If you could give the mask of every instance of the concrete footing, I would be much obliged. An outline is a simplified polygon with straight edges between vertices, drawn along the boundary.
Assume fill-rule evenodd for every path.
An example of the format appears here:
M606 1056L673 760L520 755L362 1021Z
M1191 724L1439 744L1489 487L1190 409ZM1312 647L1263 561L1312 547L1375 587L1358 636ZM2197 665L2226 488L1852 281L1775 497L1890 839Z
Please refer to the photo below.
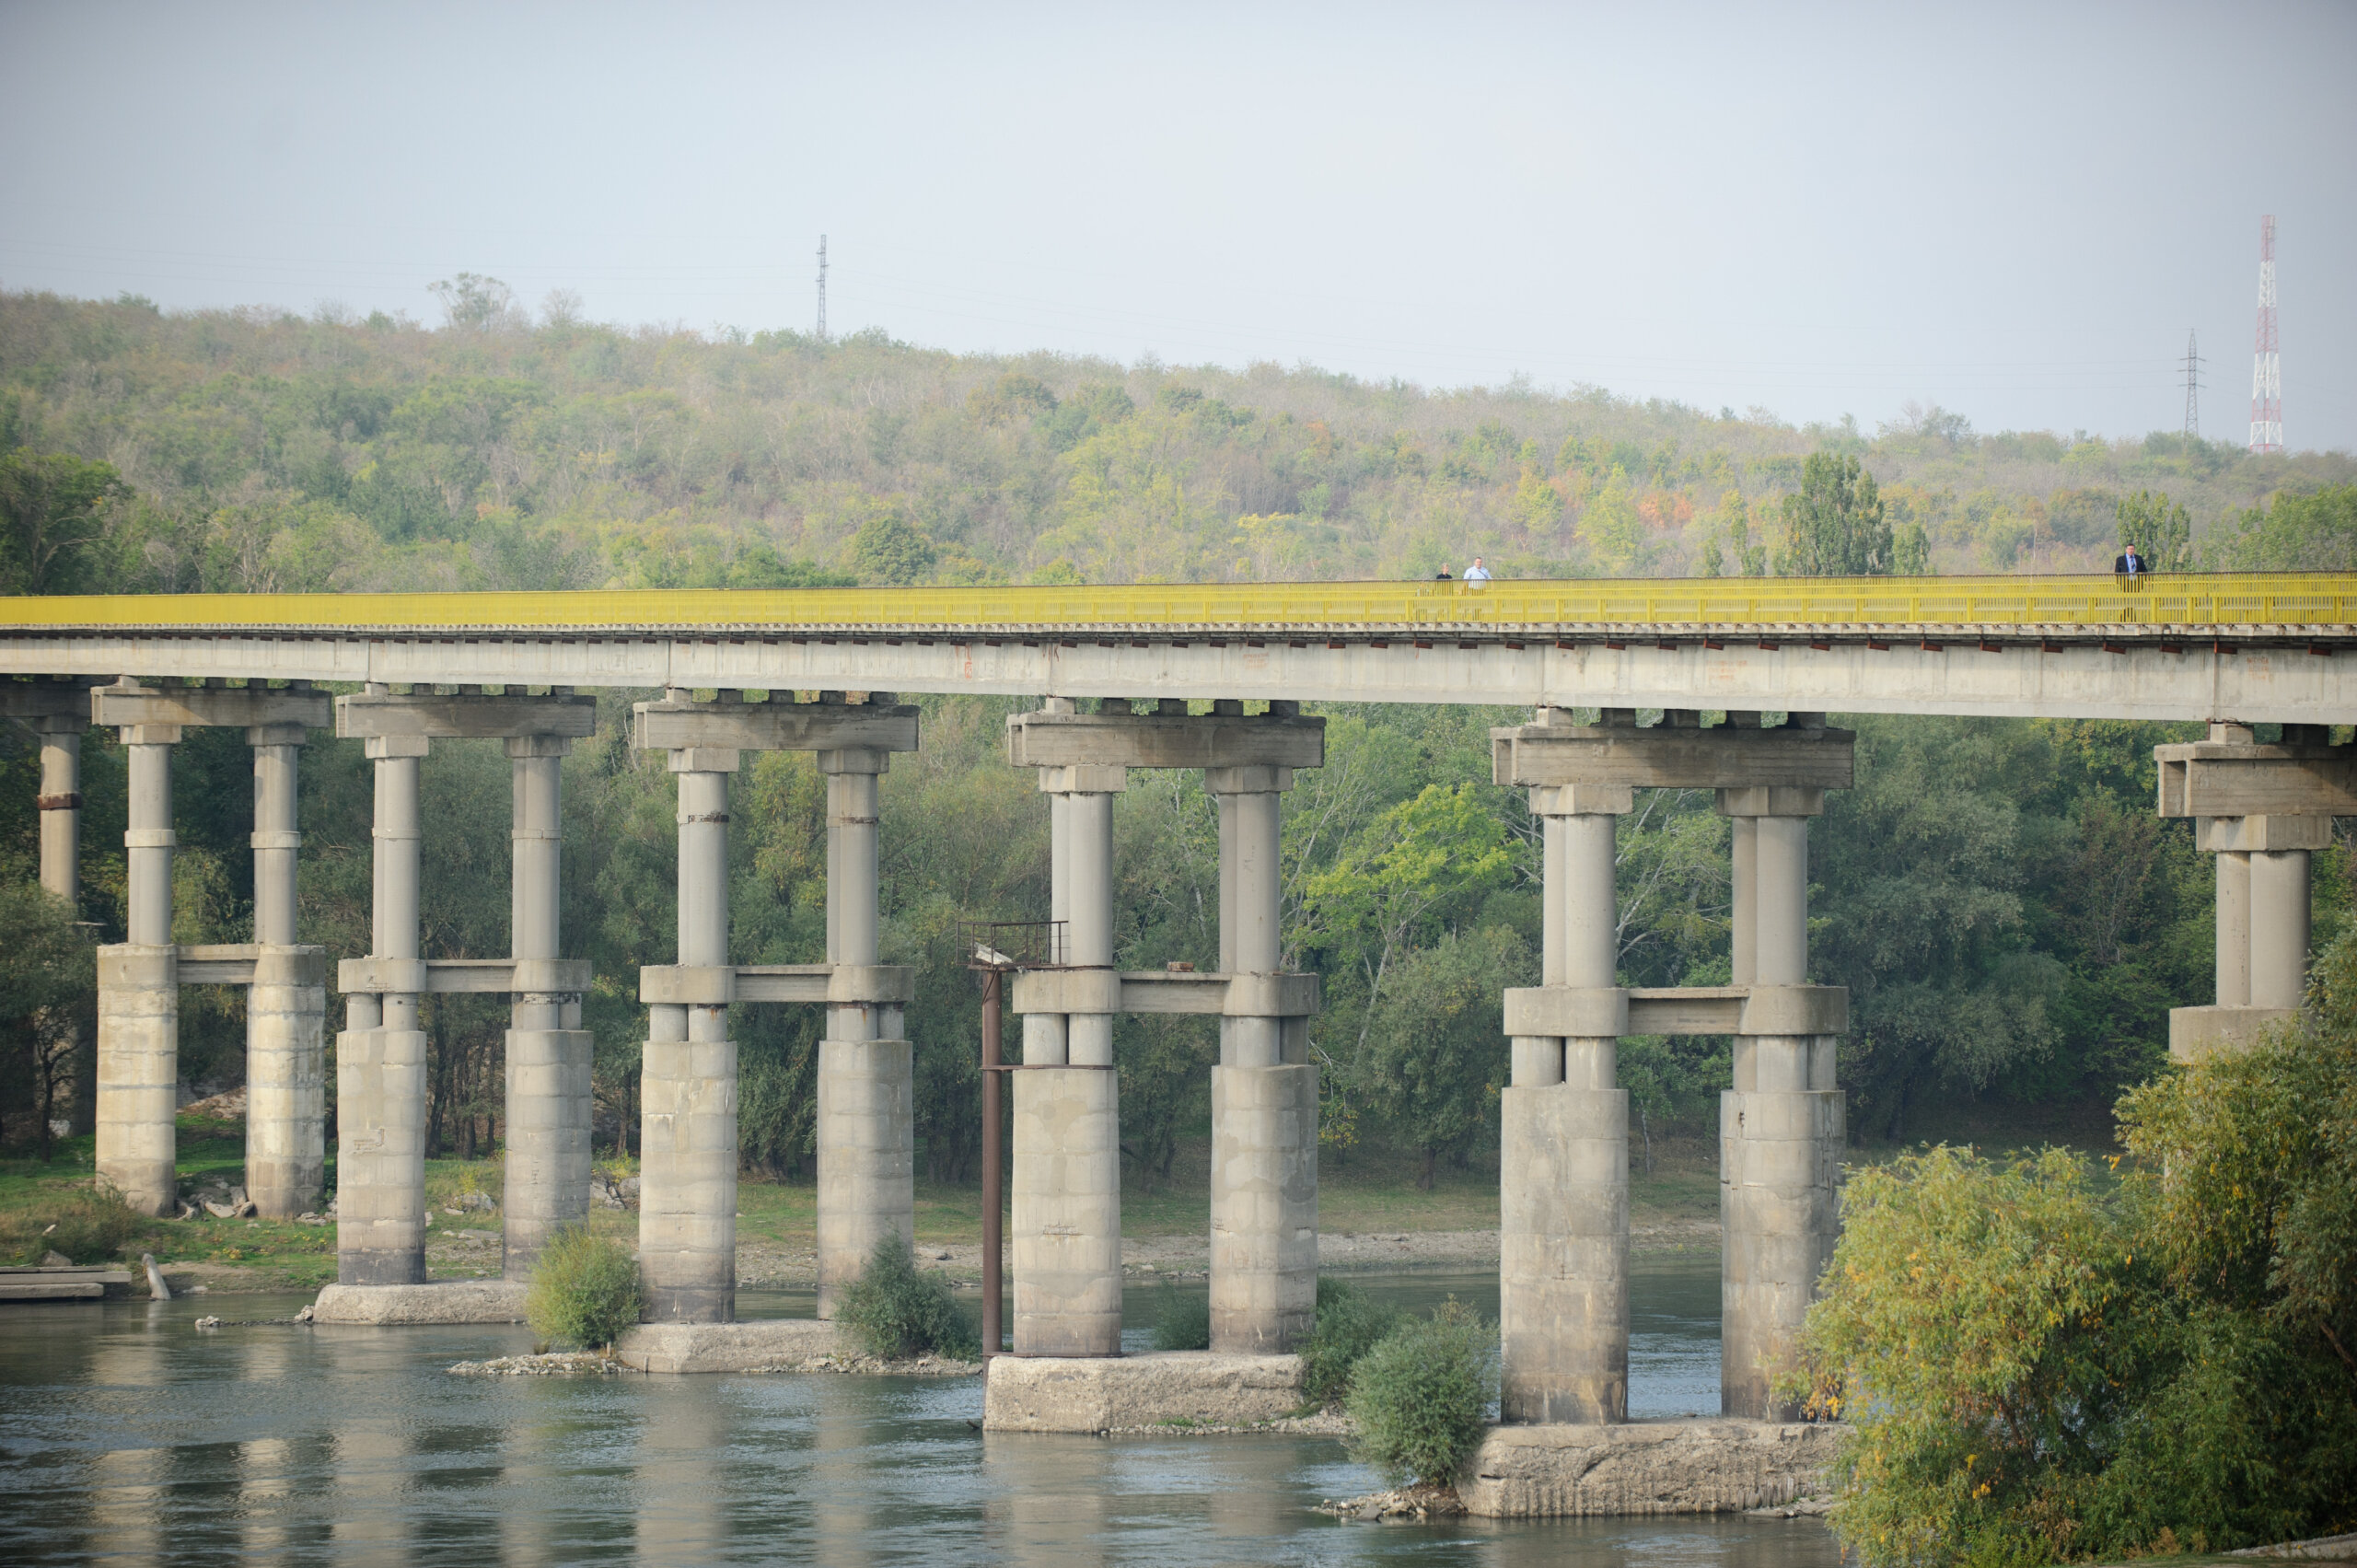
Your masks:
M99 1185L117 1191L135 1212L166 1216L177 1214L176 1144L178 1003L177 947L125 944L100 947L98 954L98 1110L96 1131L96 1173Z
M1237 1355L1211 1352L1176 1352L1115 1358L994 1357L988 1365L984 1422L985 1430L1054 1433L1092 1433L1187 1420L1201 1424L1237 1424L1278 1419L1296 1411L1303 1401L1301 1359L1295 1355Z
M1618 1423L1626 1415L1629 1336L1627 1091L1557 1085L1504 1089L1501 1258L1502 1410L1506 1421Z
M645 1315L653 1322L726 1323L733 1317L737 1152L737 1048L731 1040L685 1040L686 1008L656 1006L643 1061L640 1257Z
M658 1373L739 1372L781 1365L791 1366L817 1357L854 1353L857 1347L853 1335L834 1323L812 1319L764 1319L732 1323L646 1323L625 1331L614 1347L617 1357L638 1371Z
M816 1108L818 1156L817 1233L820 1318L833 1318L836 1292L864 1271L878 1241L888 1233L914 1241L912 1048L907 1040L828 1040L820 1041Z
M1314 1322L1318 1262L1317 1176L1318 1094L1317 1068L1306 1065L1219 1066L1212 1071L1213 1137L1210 1213L1210 1309L1213 1353L1248 1358L1288 1353L1307 1334Z
M1619 1424L1548 1424L1495 1426L1458 1481L1458 1494L1474 1516L1499 1518L1625 1516L1731 1512L1778 1505L1821 1493L1829 1484L1826 1472L1847 1429L1841 1425L1688 1419Z
M424 1177L426 1039L423 1030L381 1028L345 1030L338 1036L338 1282L344 1286L395 1287L423 1285L425 1203Z
M1015 1302L1014 1351L1022 1357L1109 1357L1120 1353L1121 1323L1121 1261L1117 1074L1086 1067L1045 1067L1012 1074L1014 1153L1010 1235Z
M1788 1422L1798 1412L1772 1398L1771 1381L1786 1364L1821 1274L1840 1236L1838 1196L1840 1155L1845 1144L1844 1097L1839 1090L1732 1090L1722 1094L1722 1414L1756 1421Z
M258 946L254 978L249 993L247 1073L249 1086L246 1187L262 1219L285 1219L317 1210L324 1197L324 1024L326 958L322 947Z
M592 1035L585 1029L510 1029L505 1036L506 1105L503 1247L504 1274L512 1281L526 1279L542 1247L563 1227L582 1222L587 1215L591 1170Z
M312 1310L315 1324L385 1326L523 1322L526 1285L499 1278L378 1285L331 1284L323 1288Z

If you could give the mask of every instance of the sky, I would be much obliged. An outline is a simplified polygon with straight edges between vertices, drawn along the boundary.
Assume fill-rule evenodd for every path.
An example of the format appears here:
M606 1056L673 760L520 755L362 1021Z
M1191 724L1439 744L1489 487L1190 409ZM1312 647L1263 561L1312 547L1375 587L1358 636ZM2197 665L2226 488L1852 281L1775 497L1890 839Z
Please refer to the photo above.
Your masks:
M601 321L810 330L819 236L829 237L828 326L960 351L1052 351L1175 365L1303 364L1430 388L1530 382L1875 428L1913 403L1964 412L1976 427L2129 436L2182 427L2187 332L2200 334L2202 434L2247 438L2260 216L2278 219L2284 428L2293 448L2357 449L2357 4L1380 6L212 5L0 2L0 288L149 297L168 309L255 305L441 315L429 284L462 270L498 276L529 307L565 288Z

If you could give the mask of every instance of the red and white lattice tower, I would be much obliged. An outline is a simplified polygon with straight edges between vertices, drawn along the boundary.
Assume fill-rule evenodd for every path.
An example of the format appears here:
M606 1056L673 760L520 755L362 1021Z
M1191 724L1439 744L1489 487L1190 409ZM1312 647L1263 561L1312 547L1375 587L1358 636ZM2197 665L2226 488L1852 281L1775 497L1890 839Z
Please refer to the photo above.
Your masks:
M2248 449L2253 453L2281 451L2283 446L2278 329L2274 216L2270 215L2262 218L2259 285Z

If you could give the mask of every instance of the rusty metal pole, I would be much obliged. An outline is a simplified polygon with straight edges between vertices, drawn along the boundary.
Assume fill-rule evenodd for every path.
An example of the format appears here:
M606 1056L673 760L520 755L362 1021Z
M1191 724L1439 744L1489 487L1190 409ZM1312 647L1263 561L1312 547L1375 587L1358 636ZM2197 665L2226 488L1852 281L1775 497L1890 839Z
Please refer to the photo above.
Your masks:
M1003 1073L1000 1069L1002 970L994 967L983 970L981 1028L982 1202L982 1353L985 1361L1000 1353L1002 1342L1003 1290L1002 1267L1003 1245L1001 1144Z

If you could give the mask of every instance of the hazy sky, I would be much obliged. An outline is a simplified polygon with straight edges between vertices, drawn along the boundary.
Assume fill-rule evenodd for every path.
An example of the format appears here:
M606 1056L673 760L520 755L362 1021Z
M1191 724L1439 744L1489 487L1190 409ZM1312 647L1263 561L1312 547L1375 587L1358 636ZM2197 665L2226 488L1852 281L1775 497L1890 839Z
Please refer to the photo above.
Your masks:
M2295 447L2357 447L2357 5L1710 6L942 6L65 5L0 1L0 285L194 306L339 303L439 319L427 283L461 269L496 274L528 305L564 286L598 319L808 328L818 235L830 236L830 325L958 349L1051 349L1181 363L1279 360L1446 387L1509 377L1874 425L1910 400L1962 411L1980 427L2134 434L2180 426L2188 328L2207 354L2201 430L2240 442L2247 433L2259 215L2278 216L2286 436Z

